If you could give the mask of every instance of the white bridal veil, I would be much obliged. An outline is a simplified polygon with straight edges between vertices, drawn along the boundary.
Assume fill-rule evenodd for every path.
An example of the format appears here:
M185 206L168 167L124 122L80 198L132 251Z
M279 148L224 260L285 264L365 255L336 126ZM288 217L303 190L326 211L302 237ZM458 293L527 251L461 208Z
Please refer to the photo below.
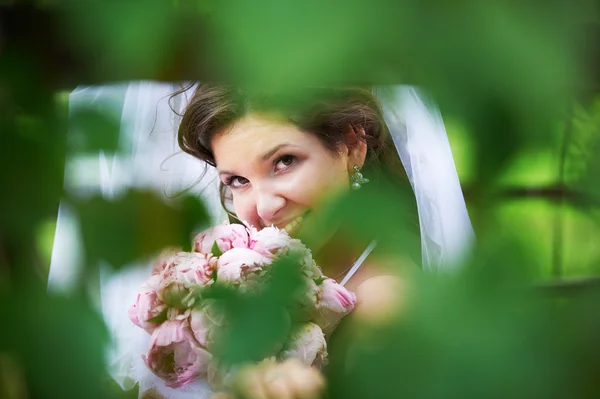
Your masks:
M123 84L78 88L69 96L71 117L83 109L99 110L114 115L120 124L118 151L72 156L67 160L65 187L70 195L81 196L100 194L109 201L130 188L153 189L160 195L172 196L192 186L192 194L203 196L213 222L225 221L226 215L220 205L216 174L209 168L206 175L196 184L205 169L199 161L184 153L178 148L176 134L179 117L171 110L183 111L192 90L174 97L169 104L170 95L179 89L178 85L143 81ZM412 86L393 86L376 89L383 103L385 117L416 197L419 217L424 269L443 272L455 268L474 237L447 136L439 111L426 105L421 94ZM168 388L145 368L139 355L146 349L147 334L129 321L126 310L134 301L138 286L149 273L143 267L126 269L118 274L111 274L106 266L101 275L101 307L115 343L107 356L111 373L124 389L140 383L140 392L155 387L165 398L205 397L209 392L203 383L192 386L184 392ZM79 233L77 217L66 201L60 205L49 279L49 289L68 291L79 274L83 250Z
M383 107L385 119L402 162L411 183L416 199L420 228L423 269L441 272L449 271L460 265L461 258L474 239L474 235L455 166L447 134L439 110L426 105L423 95L414 86L393 86L379 89Z

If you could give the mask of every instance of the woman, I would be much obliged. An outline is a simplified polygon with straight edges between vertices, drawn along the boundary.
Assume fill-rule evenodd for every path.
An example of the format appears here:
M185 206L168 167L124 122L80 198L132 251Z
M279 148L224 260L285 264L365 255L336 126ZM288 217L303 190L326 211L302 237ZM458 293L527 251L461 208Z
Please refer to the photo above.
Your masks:
M223 197L230 200L234 217L260 229L272 225L286 230L292 235L299 233L305 220L329 197L370 182L359 175L361 169L370 179L383 178L382 170L401 172L401 167L377 100L371 92L362 88L316 89L301 92L301 100L292 107L285 105L285 100L273 95L251 96L231 87L199 84L184 113L179 130L179 143L183 150L217 169ZM295 362L249 367L238 380L238 389L249 397L290 398L315 396L323 384L319 374ZM374 262L348 280L346 286L357 294L357 314L373 318L400 302L401 279L376 269ZM345 245L346 251L340 251L341 240L332 237L313 254L325 274L343 281L349 271L349 266L361 255L351 250L353 246ZM336 237L337 230L329 235Z
M221 199L233 216L258 228L275 225L301 237L313 216L331 197L347 191L352 186L378 185L386 180L407 185L409 180L415 192L419 214L424 268L448 268L468 243L472 234L444 130L438 115L429 111L413 88L395 88L400 101L388 109L385 121L378 99L368 90L357 88L303 90L300 102L273 95L243 93L237 89L200 83L187 103L179 128L179 144L184 151L216 168L221 187ZM327 275L335 277L357 295L357 309L351 317L381 320L394 307L401 303L402 279L383 271L377 257L369 254L375 245L364 242L360 249L349 247L338 239L345 226L337 225L322 236L314 256ZM236 388L249 397L269 398L302 397L318 393L323 382L319 373L295 362L251 366L239 374ZM144 114L164 116L166 111L150 106L148 111L139 112L139 107L132 113L138 121L148 119ZM395 143L406 170L402 171L389 130L394 134ZM183 97L174 96L175 102ZM105 296L113 297L108 290Z
M362 88L308 89L301 91L295 101L269 94L249 94L233 87L199 84L184 113L179 130L179 144L184 151L217 169L224 203L229 199L234 217L258 228L274 225L287 230L292 234L302 233L303 222L331 196L365 184L375 184L386 178L397 184L408 183L388 130L378 101L371 91ZM339 241L338 225L314 254L326 275L333 276L357 294L357 306L353 318L381 319L402 302L402 277L381 268L375 255L370 255L356 274L349 276L349 267L361 254L356 247ZM238 389L251 397L289 398L311 396L320 388L322 381L318 374L302 370L300 364L290 364L250 367ZM371 245L362 255L368 255Z
M259 229L271 225L287 230L292 236L303 232L304 221L310 213L320 209L327 200L349 190L351 186L368 188L390 179L397 185L409 185L387 128L377 99L370 91L360 88L316 89L304 90L298 95L299 100L292 105L285 105L285 99L273 94L249 95L236 88L201 84L196 89L183 115L178 136L180 147L187 153L216 168L219 178L222 203L232 217ZM327 275L343 278L349 267L360 254L346 248L342 257L339 250L322 263ZM320 254L331 254L330 247L341 242L335 238L341 227L337 226L329 232L326 247L313 252L318 259ZM355 287L360 278L354 277L349 287ZM324 234L321 225L318 233Z

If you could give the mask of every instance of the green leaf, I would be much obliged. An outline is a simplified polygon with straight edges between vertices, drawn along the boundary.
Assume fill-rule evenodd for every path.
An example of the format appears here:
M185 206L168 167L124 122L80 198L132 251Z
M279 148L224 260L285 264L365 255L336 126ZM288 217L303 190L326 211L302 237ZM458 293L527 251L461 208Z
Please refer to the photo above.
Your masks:
M148 319L148 322L156 324L160 324L163 322L167 320L167 309L165 309L165 310L156 316L152 318Z
M95 153L99 150L114 151L118 151L120 124L119 120L120 114L113 110L109 110L109 100L107 99L105 104L97 104L96 109L91 107L87 108L80 108L73 111L70 117L70 134L68 143L71 150L75 150L79 153L83 153L88 152Z
M202 202L198 198L188 197L166 203L152 192L138 191L132 191L115 201L106 201L98 196L84 201L74 201L81 221L83 239L88 265L96 265L100 261L105 261L117 268L155 254L166 247L189 247L189 238L199 225L206 224L208 217Z
M211 252L214 256L218 257L222 255L223 253L220 249L216 241L213 244L212 249L211 247Z
M320 285L328 278L325 277L322 277L314 279L314 281L318 287Z

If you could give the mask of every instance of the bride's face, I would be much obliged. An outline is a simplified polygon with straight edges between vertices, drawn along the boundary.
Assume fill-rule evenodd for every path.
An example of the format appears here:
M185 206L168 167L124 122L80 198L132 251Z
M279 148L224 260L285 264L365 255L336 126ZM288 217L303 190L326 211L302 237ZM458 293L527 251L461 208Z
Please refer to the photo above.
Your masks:
M212 149L221 181L230 188L233 196L233 204L237 217L259 229L272 225L282 228L293 234L308 211L316 207L329 195L349 188L349 172L352 167L347 146L343 146L336 152L326 147L315 135L301 131L296 126L261 115L250 114L213 138Z

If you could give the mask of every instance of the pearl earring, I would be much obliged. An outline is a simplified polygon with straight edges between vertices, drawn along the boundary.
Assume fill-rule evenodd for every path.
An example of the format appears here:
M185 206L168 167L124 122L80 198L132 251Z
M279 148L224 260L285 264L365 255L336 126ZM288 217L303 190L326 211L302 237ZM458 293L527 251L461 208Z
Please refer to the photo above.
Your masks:
M353 173L350 176L350 180L352 181L351 186L352 189L356 190L360 189L362 185L368 183L369 181L368 179L364 178L358 166L354 165L353 169Z

